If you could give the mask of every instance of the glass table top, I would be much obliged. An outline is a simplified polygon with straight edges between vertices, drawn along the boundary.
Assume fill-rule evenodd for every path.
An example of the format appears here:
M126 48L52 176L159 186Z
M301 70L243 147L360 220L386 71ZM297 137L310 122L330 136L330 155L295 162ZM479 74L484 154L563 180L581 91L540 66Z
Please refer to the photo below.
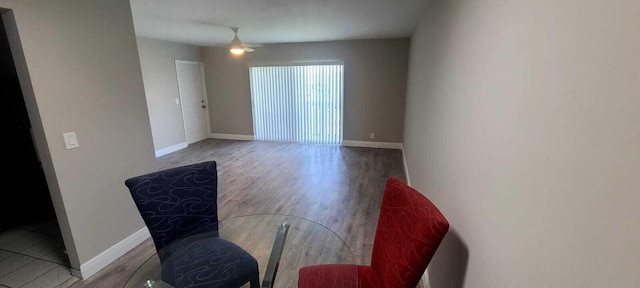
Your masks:
M354 264L354 258L349 248L341 238L328 228L316 222L296 216L271 214L258 214L230 218L219 222L219 229L220 237L236 244L244 249L257 259L259 267L261 284L269 283L264 279L266 272L271 272L275 269L275 279L272 287L284 288L297 287L298 271L302 267L311 265L340 263L347 264ZM172 288L160 280L161 267L159 257L155 254L138 268L125 285L125 288L142 288L146 287L159 288ZM280 252L276 240L279 230L281 238L284 224L288 225L280 255L272 255L272 252ZM280 256L277 265L268 267L270 257ZM358 276L354 267L353 275L354 279ZM244 287L250 287L247 283ZM272 271L267 271L269 267Z

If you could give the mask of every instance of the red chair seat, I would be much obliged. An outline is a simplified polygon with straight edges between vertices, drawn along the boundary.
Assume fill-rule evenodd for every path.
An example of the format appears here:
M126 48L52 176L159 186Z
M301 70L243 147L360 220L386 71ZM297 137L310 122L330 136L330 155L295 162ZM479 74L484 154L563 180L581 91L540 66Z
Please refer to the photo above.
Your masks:
M357 287L361 287L384 288L382 282L370 266L361 265L339 264L322 264L318 265L308 266L301 268L299 272L298 287L303 288L331 287L338 288L354 288L357 280Z

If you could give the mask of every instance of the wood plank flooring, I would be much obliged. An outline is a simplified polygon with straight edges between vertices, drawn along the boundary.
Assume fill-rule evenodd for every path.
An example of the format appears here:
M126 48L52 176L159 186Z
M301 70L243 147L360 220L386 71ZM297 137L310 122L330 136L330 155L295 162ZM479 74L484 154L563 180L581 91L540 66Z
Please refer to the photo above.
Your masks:
M267 213L293 215L313 220L331 229L345 241L350 248L356 262L368 265L385 181L390 175L406 182L403 169L402 152L398 150L292 143L206 139L179 151L157 158L158 170L210 160L216 161L218 170L218 213L221 220L237 216ZM74 284L72 288L91 287L122 287L137 268L155 252L152 242L148 240L92 277Z

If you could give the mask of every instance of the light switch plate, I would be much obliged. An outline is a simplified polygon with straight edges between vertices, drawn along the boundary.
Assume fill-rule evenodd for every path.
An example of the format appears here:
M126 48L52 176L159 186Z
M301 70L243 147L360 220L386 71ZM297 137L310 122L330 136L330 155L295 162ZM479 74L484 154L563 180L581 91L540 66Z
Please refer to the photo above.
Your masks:
M67 150L72 149L79 147L76 134L73 130L72 132L63 133L63 136L66 147Z

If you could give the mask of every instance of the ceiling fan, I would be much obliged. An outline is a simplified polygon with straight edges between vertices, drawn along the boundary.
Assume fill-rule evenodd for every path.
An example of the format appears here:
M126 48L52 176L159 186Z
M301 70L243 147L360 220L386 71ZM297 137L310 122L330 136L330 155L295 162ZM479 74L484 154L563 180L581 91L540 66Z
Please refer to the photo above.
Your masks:
M237 27L230 27L231 29L234 33L234 37L230 45L230 52L235 55L241 55L245 52L252 52L254 51L253 47L260 47L263 45L257 44L245 44L241 42L238 36L238 32L239 28Z

